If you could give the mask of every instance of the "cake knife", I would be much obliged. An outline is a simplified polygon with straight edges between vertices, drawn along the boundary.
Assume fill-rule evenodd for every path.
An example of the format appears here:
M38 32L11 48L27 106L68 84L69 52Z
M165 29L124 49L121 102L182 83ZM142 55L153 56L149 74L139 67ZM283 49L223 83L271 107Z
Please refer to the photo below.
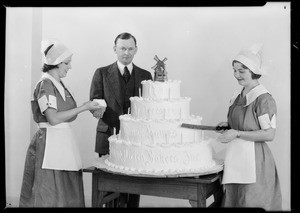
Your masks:
M192 124L182 123L181 127L193 129L206 130L213 130L217 131L222 130L227 130L231 128L227 126L212 126L200 125L196 125Z

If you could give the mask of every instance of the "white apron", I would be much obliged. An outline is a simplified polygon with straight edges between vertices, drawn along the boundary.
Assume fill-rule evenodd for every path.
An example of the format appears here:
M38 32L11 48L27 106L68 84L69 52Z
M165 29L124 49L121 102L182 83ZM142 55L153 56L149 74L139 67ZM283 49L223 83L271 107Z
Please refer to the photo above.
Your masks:
M43 162L42 167L44 169L67 170L72 171L77 171L82 169L82 164L79 150L78 149L75 137L71 127L70 123L61 123L57 125L53 126L46 122L44 123L38 123L39 128L47 128L46 137L46 142Z
M256 176L255 153L255 149L254 145L255 145L253 141L246 141L242 139L235 139L230 142L226 144L226 153L224 163L224 171L223 175L222 184L234 183L247 184L256 182Z

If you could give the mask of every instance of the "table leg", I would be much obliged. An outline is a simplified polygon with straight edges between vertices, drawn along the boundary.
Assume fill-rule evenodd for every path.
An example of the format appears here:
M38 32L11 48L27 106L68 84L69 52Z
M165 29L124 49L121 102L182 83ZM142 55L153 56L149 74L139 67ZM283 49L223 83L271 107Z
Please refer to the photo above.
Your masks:
M99 182L97 176L97 174L93 174L92 179L92 207L103 208L103 204L104 204L103 202L106 192L101 192L98 190L98 186Z
M127 194L121 193L120 197L119 198L119 207L121 208L125 208L127 204Z
M206 207L206 185L204 184L197 184L197 207Z
M217 181L213 183L215 185L213 186L215 190L213 191L214 201L209 207L215 207L217 208L222 206L223 194L223 186L222 186L220 181Z
M93 172L92 179L92 207L98 207L99 198L98 197L98 185L97 174L94 174Z

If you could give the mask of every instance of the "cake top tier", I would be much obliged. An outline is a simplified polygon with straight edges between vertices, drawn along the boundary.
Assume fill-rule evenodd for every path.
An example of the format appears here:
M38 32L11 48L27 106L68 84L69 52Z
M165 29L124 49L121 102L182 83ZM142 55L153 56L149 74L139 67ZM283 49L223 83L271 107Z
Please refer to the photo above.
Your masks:
M142 86L142 96L143 98L160 99L176 99L181 97L180 94L180 87L181 81L179 80L170 80L163 82L149 80L145 80L141 82Z

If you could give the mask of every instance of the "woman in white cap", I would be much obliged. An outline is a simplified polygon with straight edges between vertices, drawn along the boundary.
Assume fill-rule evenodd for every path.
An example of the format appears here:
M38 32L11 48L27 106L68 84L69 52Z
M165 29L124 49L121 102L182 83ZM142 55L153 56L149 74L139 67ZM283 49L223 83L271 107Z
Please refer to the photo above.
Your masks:
M223 200L223 207L258 207L267 210L281 210L281 202L282 202L280 185L275 163L271 151L266 142L272 141L275 137L276 125L276 104L274 99L264 86L260 84L258 80L264 73L262 67L262 63L260 51L262 46L261 44L256 44L249 48L241 51L234 59L232 63L234 72L234 76L243 89L231 99L229 110L227 116L227 122L221 122L217 126L229 126L231 129L220 132L219 140L223 143L227 143L224 165L224 170L222 182L225 190Z
M85 207L82 173L82 167L80 155L70 123L75 120L79 113L89 110L95 110L101 108L98 103L90 101L86 102L78 108L73 96L62 81L71 67L72 53L62 44L57 41L46 40L41 42L43 48L41 48L44 65L42 70L44 73L36 85L31 103L32 105L33 119L37 123L39 128L31 141L27 152L19 205L21 207Z

